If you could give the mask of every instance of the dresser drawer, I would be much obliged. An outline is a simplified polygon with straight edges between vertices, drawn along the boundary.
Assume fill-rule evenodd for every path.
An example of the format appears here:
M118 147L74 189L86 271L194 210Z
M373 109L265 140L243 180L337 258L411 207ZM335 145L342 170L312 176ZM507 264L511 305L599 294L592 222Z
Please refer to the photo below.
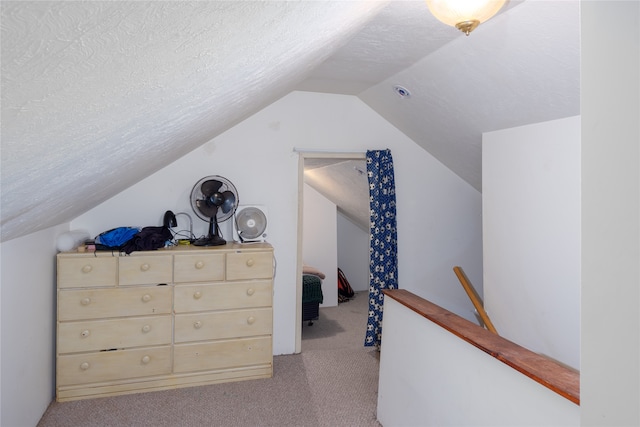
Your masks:
M100 382L166 374L171 373L171 346L129 350L107 351L83 354L59 356L57 362L57 385L62 386Z
M72 290L59 290L58 295L58 321L93 319L112 317L141 316L171 313L172 303L172 288L168 286L144 286L146 287L102 289Z
M58 286L61 288L115 286L117 278L117 257L106 257L84 256L82 257L70 257L66 258L60 257L57 258L57 268Z
M174 309L175 313L181 313L199 311L204 311L239 308L268 307L272 305L272 282L269 280L262 280L258 281L209 284L191 285L176 285L174 289L175 298Z
M132 256L119 257L119 269L118 276L120 285L168 284L172 281L172 255L136 256Z
M187 255L179 254L174 257L174 279L175 283L194 282L219 281L224 279L225 254L201 254Z
M261 364L272 364L272 358L271 337L252 338L204 343L174 345L174 372L178 373L247 366Z
M58 341L57 345L58 353L65 353L84 352L101 350L120 349L131 347L153 346L171 344L172 332L172 320L170 315L142 317L119 319L73 322L63 322L58 324Z
M188 342L265 335L272 335L272 308L260 308L260 309L199 313L179 315L175 315L175 343Z
M268 278L272 278L273 272L273 258L271 252L237 252L227 254L226 271L226 280L235 280Z

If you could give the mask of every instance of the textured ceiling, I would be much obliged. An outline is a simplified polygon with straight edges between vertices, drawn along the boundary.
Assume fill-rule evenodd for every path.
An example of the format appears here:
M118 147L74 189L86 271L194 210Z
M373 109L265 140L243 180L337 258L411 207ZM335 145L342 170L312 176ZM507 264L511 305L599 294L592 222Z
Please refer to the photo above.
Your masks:
M292 90L293 86L351 37L371 15L384 6L385 2L136 2L2 2L2 241L68 221L189 152Z
M192 2L1 2L1 111L1 240L5 241L70 220L204 143L290 91L300 89L356 95L474 187L481 189L481 132L579 114L579 2L571 0L511 2L500 14L467 37L433 19L422 0L418 1ZM412 97L401 100L391 89L397 83L410 89Z
M579 115L580 63L579 1L530 1L509 2L498 15L480 26L467 37L455 30L436 21L422 2L392 2L369 22L351 41L313 71L300 87L319 91L355 94L381 115L476 189L481 190L481 133L572 116ZM392 89L397 84L410 90L411 97L402 99Z

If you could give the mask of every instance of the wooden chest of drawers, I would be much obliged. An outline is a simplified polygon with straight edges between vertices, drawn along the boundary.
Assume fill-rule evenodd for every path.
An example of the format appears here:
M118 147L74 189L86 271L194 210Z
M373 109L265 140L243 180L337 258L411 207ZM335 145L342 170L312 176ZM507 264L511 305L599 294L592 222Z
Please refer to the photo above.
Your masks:
M186 246L147 252L135 252L127 256L111 252L58 254L58 285L56 399L62 401L250 379L271 377L273 372L272 342L273 250L269 244L242 245L231 243L213 248L198 248Z

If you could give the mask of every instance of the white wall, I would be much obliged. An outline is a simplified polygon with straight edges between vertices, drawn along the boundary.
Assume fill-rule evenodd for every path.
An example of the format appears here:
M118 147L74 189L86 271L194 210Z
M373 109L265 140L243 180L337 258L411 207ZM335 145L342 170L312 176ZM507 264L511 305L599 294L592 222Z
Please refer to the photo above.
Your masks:
M363 230L338 211L337 220L338 246L337 250L338 264L347 278L351 286L354 291L368 291L369 287L369 235L368 231ZM363 187L362 191L368 191L367 187Z
M530 378L390 298L385 299L378 397L377 418L385 427L398 426L432 426L436 427L449 426L578 426L580 422L580 407Z
M500 335L533 351L544 354L578 369L580 365L580 126L579 116L488 133L483 135L483 213L484 259L484 303L492 322Z
M296 332L296 294L298 187L298 155L293 149L344 152L363 152L369 149L391 149L394 160L396 181L399 252L399 285L473 321L473 308L452 270L454 265L461 265L473 283L482 291L481 196L478 192L378 115L356 97L304 92L293 92L237 125L198 149L74 220L71 228L86 229L93 234L121 225L160 225L165 209L190 212L189 194L196 181L205 175L216 174L229 178L238 189L241 204L264 204L269 212L270 243L274 246L278 264L274 288L274 354L286 354L295 352ZM194 217L198 233L204 232L207 224Z
M640 426L640 252L640 122L640 3L636 1L581 1L581 62L582 170L582 301L581 397L583 426Z
M337 290L337 230L336 205L305 183L304 187L303 220L303 259L306 264L317 268L324 273L326 277L322 282L323 300L322 307L334 306L338 305Z
M56 317L55 313L56 289L56 237L68 229L67 225L61 225L0 244L1 262L1 310L0 314L1 336L1 411L0 426L35 426L55 395L55 345Z
M297 156L291 153L291 146L318 148L328 146L336 151L389 147L393 151L399 195L398 205L400 246L401 284L412 284L422 296L449 293L451 304L463 306L464 296L453 290L460 285L449 280L449 264L461 264L476 287L482 282L482 261L480 255L480 193L472 191L423 150L410 145L404 152L400 147L413 144L405 137L353 98L292 93L208 144L77 219L95 234L112 226L152 222L159 225L165 209L179 207L192 212L185 201L195 181L208 172L251 177L241 190L247 203L276 204L263 189L277 181L292 203L296 204ZM638 270L639 248L639 205L638 104L638 31L640 23L638 2L581 2L582 209L581 398L581 424L585 426L610 425L639 425L640 375L638 371L640 326L638 321L640 277ZM45 329L53 332L54 320L46 310L54 310L53 294L45 291L54 287L53 268L55 231L45 231L1 244L1 367L2 425L35 425L42 412L45 399L39 393L53 396L53 373L44 373L32 382L17 377L27 366L53 366L40 358L53 359L52 336L24 343L21 331L6 331L7 319L29 317L25 324L30 327L42 321ZM296 267L281 259L276 280L277 340L274 351L292 350L295 310L288 308L294 301L288 297ZM296 231L297 208L286 203L272 215L277 253L292 254L296 239L283 236ZM38 302L26 308L20 307L25 272L42 278L28 283L44 283L37 294L48 300L43 311ZM415 233L415 226L422 222L414 213L417 206L426 206L427 233ZM425 202L421 203L418 191L409 184L414 180L422 184L438 183L425 189ZM438 186L442 185L456 197L437 204ZM446 251L437 256L438 244L444 241ZM250 185L256 174L265 185ZM219 144L237 139L219 153ZM276 158L278 168L264 166ZM19 351L24 356L20 361L11 353ZM440 222L444 227L443 232L433 231ZM455 231L455 222L461 226L462 233ZM252 144L252 151L241 150ZM248 168L256 173L241 173Z

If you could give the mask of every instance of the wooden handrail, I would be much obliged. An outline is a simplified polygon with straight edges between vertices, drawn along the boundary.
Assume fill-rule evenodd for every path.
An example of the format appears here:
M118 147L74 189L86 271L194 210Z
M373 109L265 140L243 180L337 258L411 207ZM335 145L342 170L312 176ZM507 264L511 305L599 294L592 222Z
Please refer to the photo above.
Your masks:
M461 267L455 266L453 269L458 278L470 299L477 311L485 327L490 331L498 335L498 333L491 321L483 306L483 303L477 292L467 278Z
M473 323L404 289L383 290L385 298L391 298L423 317L438 325L472 345L574 403L580 405L580 373L575 370L545 356L537 354L516 344Z

